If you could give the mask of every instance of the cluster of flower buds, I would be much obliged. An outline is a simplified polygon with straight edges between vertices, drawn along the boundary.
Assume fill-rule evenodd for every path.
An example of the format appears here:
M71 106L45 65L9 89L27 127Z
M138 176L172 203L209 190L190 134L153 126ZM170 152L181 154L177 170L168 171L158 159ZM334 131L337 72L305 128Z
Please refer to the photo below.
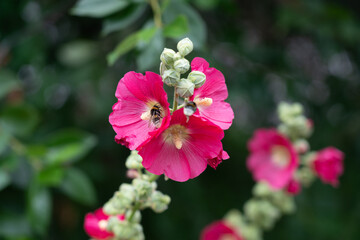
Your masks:
M137 151L132 151L126 162L126 166L129 170L137 172L133 179L131 184L122 183L119 190L115 192L113 196L104 206L102 210L105 217L97 221L97 227L95 223L95 228L98 228L97 232L102 231L104 232L104 236L111 237L111 239L128 240L140 240L144 238L142 227L140 223L141 219L141 215L140 211L146 208L150 208L157 213L160 213L166 210L171 200L169 196L162 193L156 190L157 186L155 181L158 177L158 176L143 170L142 159L137 153ZM95 239L102 239L98 234L93 235L91 231L87 231L89 235ZM85 231L88 224L85 218Z
M257 183L253 189L253 198L246 202L244 208L244 216L237 212L232 211L221 221L232 227L231 228L234 234L230 234L233 239L262 240L262 231L271 229L282 214L289 214L295 211L294 196L300 193L302 186L308 186L318 177L325 183L337 186L339 177L343 171L343 160L344 156L341 151L333 147L328 147L317 152L310 150L309 144L306 139L312 134L312 121L306 118L303 114L303 107L299 104L294 104L280 103L278 109L278 115L281 122L278 129L258 129L248 143L250 154L247 160L247 165ZM218 236L228 236L230 232L208 227L203 231L217 231ZM202 240L209 240L214 238L203 237ZM201 236L208 236L204 234Z
M199 71L192 71L188 74L187 78L182 78L180 74L184 74L189 71L190 67L190 62L184 57L193 51L193 43L189 38L185 38L178 42L177 47L178 53L171 49L165 48L162 53L160 57L161 62L160 67L160 74L162 77L165 84L172 87L176 87L176 92L180 97L187 98L191 97L194 93L194 90L201 87L206 81L206 77L204 73Z

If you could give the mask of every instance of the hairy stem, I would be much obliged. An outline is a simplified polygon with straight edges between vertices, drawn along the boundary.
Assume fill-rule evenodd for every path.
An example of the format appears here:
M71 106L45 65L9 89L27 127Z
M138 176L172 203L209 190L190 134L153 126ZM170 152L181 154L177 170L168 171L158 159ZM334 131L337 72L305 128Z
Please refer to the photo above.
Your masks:
M163 22L162 24L161 11L160 5L158 1L159 0L149 0L149 5L150 3L154 16L154 21L157 28L162 28Z
M173 107L173 112L177 110L178 104L178 100L177 87L174 87L174 92Z

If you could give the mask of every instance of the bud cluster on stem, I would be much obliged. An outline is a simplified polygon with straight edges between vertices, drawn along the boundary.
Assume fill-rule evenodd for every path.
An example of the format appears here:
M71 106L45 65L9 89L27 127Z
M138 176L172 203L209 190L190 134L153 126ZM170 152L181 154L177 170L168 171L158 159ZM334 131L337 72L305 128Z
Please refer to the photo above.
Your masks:
M140 211L146 208L150 208L157 213L160 213L166 210L171 200L169 196L162 193L156 190L157 186L155 180L159 177L148 172L143 169L141 156L134 150L127 159L125 164L129 171L136 171L138 174L132 174L134 177L131 184L124 183L120 186L119 190L115 192L113 197L105 204L103 209L105 213L110 216L109 220L106 225L106 230L114 234L114 239L125 240L140 240L144 239L142 227L140 223L141 219L141 215ZM119 220L118 215L125 215L124 220Z
M201 87L206 81L206 77L204 73L199 71L191 71L186 78L181 77L181 75L187 73L190 69L190 62L184 57L193 51L193 43L189 38L185 38L178 42L177 47L178 53L171 49L165 48L162 53L160 57L161 62L160 67L160 74L162 77L164 83L170 87L174 87L174 94L173 107L172 111L178 110L178 105L179 97L184 98L184 102L185 100L190 97L194 94L194 90Z

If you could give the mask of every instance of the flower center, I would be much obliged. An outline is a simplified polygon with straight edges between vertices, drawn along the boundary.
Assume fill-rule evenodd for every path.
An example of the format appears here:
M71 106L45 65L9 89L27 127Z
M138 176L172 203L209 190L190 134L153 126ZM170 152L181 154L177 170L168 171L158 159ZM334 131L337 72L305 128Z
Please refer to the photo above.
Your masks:
M211 98L208 98L207 97L200 99L201 98L196 98L194 101L198 107L207 107L212 105L213 101Z
M278 166L280 167L284 167L288 165L290 161L290 154L288 150L288 149L283 146L281 146L277 145L277 146L272 147L271 151L271 155L273 163Z
M164 136L164 141L168 143L174 144L176 148L180 150L182 147L184 142L188 137L189 135L186 128L183 126L179 124L175 124L166 129L163 136Z
M100 220L98 223L99 228L102 230L106 230L107 226L107 220Z

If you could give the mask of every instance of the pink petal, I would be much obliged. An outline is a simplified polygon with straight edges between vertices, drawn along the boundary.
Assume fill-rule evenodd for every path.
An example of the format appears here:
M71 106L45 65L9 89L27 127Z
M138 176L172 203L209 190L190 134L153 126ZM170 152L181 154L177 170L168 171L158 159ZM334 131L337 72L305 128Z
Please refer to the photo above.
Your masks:
M199 110L196 114L212 122L221 128L225 130L229 128L232 124L232 121L234 117L234 113L229 103L221 101L222 102L212 102L214 103L212 105L208 107L204 107L200 106Z
M115 95L118 99L118 102L114 104L112 112L109 117L109 121L117 134L115 138L117 142L126 146L133 150L135 149L153 135L165 128L169 124L170 120L169 104L167 101L167 95L163 88L163 85L161 77L155 73L147 72L145 76L139 73L129 72L119 81ZM140 115L149 110L149 106L146 105L150 100L158 103L162 106L165 115L162 121L161 129L157 129L147 120L142 120Z
M216 157L222 148L221 140L224 135L222 130L209 122L194 116L190 117L188 122L181 109L174 112L171 119L170 127L175 124L179 124L186 127L189 133L188 138L183 144L181 150L177 149L173 143L165 142L164 139L164 132L153 138L140 149L139 153L143 159L143 166L149 171L155 174L159 175L164 173L168 177L176 181L184 181L197 176L204 171L207 165L207 160Z

